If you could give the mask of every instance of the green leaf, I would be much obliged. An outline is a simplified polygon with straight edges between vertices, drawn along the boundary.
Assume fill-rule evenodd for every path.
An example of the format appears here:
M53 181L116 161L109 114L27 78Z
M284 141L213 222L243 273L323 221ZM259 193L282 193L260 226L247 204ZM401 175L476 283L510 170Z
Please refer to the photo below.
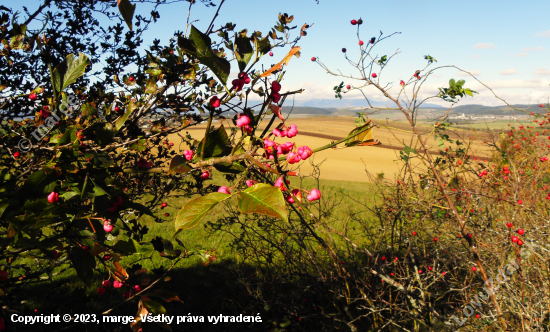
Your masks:
M219 128L209 133L208 135L204 152L204 159L209 158L223 156L228 155L231 151L231 149L228 135L223 125L222 124ZM202 146L204 143L204 138L199 145L196 151L202 151Z
M63 91L67 86L75 82L80 77L85 74L84 73L87 65L90 65L91 63L86 55L79 53L79 57L75 60L74 54L70 54L58 65L54 69L52 74L53 78L52 81L54 85L54 89L59 93Z
M157 89L157 85L156 84L157 80L155 78L151 78L147 80L146 83L145 93L148 94L154 93Z
M146 247L139 244L139 243L132 239L128 239L127 241L123 240L119 241L114 245L114 249L119 250L125 253L133 253L144 254L152 252L154 249L151 247Z
M472 90L468 89L464 89L464 93L472 97L473 97L473 95Z
M172 174L176 173L183 174L188 172L192 170L192 168L187 164L185 159L180 156L176 156L171 160L170 164L168 174Z
M231 197L231 195L215 192L204 196L192 199L185 204L178 213L175 222L175 227L176 231L189 229L195 227L201 220L215 205L222 201Z
M162 70L158 68L148 68L148 69L144 71L152 76L158 76L162 74Z
M455 84L455 80L454 79L450 79L449 84L450 87L453 88L454 88Z
M357 133L360 133L346 140L345 145L348 146L352 146L365 143L373 143L375 142L372 128L364 130L367 128L372 127L372 125L369 120L369 122L363 125L352 130L347 136L351 136ZM362 132L360 131L365 130Z
M444 141L441 139L440 138L437 142L439 149L443 149L444 147Z
M244 172L247 168L245 163L244 165L244 162L237 162L237 161L230 164L229 163L225 163L215 164L214 166L219 172L237 174Z
M149 300L147 301L142 299L142 302L144 306L154 314L157 315L166 313L166 309L159 303L155 301L151 300Z
M414 150L414 149L410 147L405 145L404 150L405 154L409 155L412 152L416 154L418 153Z
M104 146L113 142L116 132L113 127L114 126L110 123L105 123L104 127L102 128L98 128L95 132L97 138L100 145Z
M60 139L59 139L57 145L56 143L56 147L74 142L75 142L77 138L76 133L77 132L75 127L71 127L70 129L66 131Z
M0 218L2 215L9 205L9 203L5 204L0 204Z
M133 26L132 22L134 13L136 6L136 4L132 5L129 0L118 0L118 7L121 14L124 20L131 31L133 31Z
M235 49L235 55L237 59L240 72L243 72L251 59L254 52L252 46L248 37L246 37L246 31L245 33L241 33L236 36L234 45Z
M178 46L185 52L190 54L200 60L200 63L210 68L212 71L225 86L230 72L230 64L228 60L215 55L211 48L211 41L209 37L201 32L192 25L190 34L188 39L182 36L179 36L178 41Z
M245 214L256 213L279 218L284 221L288 222L285 200L281 191L279 188L267 184L259 183L248 188L238 194L238 205L241 212Z
M271 50L271 45L269 41L269 35L262 39L258 39L255 35L254 37L254 41L256 50L259 54L259 56L262 56L267 53Z
M27 195L29 190L36 193L49 193L54 189L49 190L53 187L54 188L57 183L57 177L55 171L51 171L38 170L38 171L30 175L26 180L23 187L19 192L23 195Z
M147 140L145 139L140 139L134 143L130 145L129 144L129 149L141 152L142 151L143 151L146 149L147 145L146 146Z
M133 111L135 110L136 106L133 100L130 100L130 103L128 104L126 108L126 112L120 117L116 120L115 124L115 128L117 132L121 129L125 122Z
M76 247L71 250L70 254L70 258L79 278L87 284L91 283L91 280L93 276L93 270L96 266L96 262L94 258L90 253L90 252L78 247Z

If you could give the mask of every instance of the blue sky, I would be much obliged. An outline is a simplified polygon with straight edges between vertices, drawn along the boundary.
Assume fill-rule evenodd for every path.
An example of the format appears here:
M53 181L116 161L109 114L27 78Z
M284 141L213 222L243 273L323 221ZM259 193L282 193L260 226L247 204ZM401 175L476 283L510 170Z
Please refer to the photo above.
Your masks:
M426 63L422 56L429 54L439 61L430 67L453 65L476 74L479 80L491 87L496 94L510 103L547 102L550 94L550 22L547 18L550 2L540 0L506 1L483 0L454 2L450 1L366 1L320 0L319 5L313 0L226 0L216 21L215 27L230 21L237 24L236 29L260 30L265 34L275 23L278 13L294 14L294 24L300 27L305 23L312 25L299 43L303 56L290 60L283 84L283 90L303 88L307 91L296 99L333 99L332 87L341 81L352 85L360 82L328 75L318 64L310 61L313 56L317 57L333 71L341 70L344 74L357 76L356 70L347 63L341 51L346 46L350 59L358 59L357 26L350 25L350 20L361 17L364 22L360 29L361 40L367 40L383 31L385 35L402 32L376 45L372 55L391 55L399 49L400 53L395 56L380 76L380 83L395 82L393 92L397 91L399 81L409 79L416 69L423 69ZM499 105L503 103L470 77L464 77L455 69L441 69L424 84L422 96L432 95L451 78L466 79L466 86L481 93L473 98L468 97L461 104ZM144 38L148 42L156 38L166 42L176 30L184 30L188 9L187 2L160 7L160 20ZM192 7L191 20L199 30L205 31L218 7L206 7L199 3ZM262 62L266 68L277 62L287 53L288 49L276 48L273 58L266 57ZM384 101L383 97L372 88L366 88L365 93L374 100ZM146 15L151 9L147 4L138 4L136 12ZM349 93L343 98L361 98L360 93ZM432 103L448 106L446 102L430 99ZM232 76L236 75L237 65L232 63ZM27 0L19 3L36 4L40 2Z

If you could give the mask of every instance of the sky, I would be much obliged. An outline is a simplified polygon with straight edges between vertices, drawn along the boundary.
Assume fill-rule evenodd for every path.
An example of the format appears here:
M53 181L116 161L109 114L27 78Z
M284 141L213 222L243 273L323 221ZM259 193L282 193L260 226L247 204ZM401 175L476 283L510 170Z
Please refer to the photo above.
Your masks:
M423 69L427 63L423 55L430 55L438 61L427 68L453 65L474 74L478 80L492 89L496 95L511 104L548 102L550 96L550 22L547 18L550 2L545 0L503 1L486 0L442 1L411 1L319 0L319 5L313 0L226 0L215 22L215 29L228 22L235 22L237 31L247 28L249 33L256 30L265 34L275 25L279 12L295 16L291 25L299 26L290 35L295 37L304 23L311 25L297 45L301 47L301 57L290 60L282 85L283 92L303 88L306 92L296 96L296 100L334 99L333 87L343 81L347 84L358 86L361 81L329 75L318 63L310 61L315 56L333 72L339 71L348 76L358 76L358 71L347 62L341 50L344 46L351 61L359 58L357 27L350 24L350 20L362 18L363 22L359 31L360 39L366 41L372 37L379 37L381 30L385 36L400 32L376 44L371 54L375 56L391 55L398 52L379 75L380 84L391 84L390 94L398 95L400 80L409 80L417 69ZM442 68L434 73L422 87L420 98L436 95L438 87L448 87L449 79L466 79L465 86L480 93L462 100L458 105L479 104L494 106L503 104L492 92L470 76L454 68ZM188 2L160 7L160 20L143 37L149 45L155 37L166 42L176 30L184 31L188 10ZM207 7L199 2L192 7L190 19L198 30L205 31L218 7ZM265 56L260 63L266 68L280 61L289 51L288 47L273 49L274 57ZM387 102L383 95L371 86L362 90L372 101ZM137 4L136 14L148 15L150 7L146 4ZM343 95L347 99L363 98L360 92L354 91ZM41 2L36 0L18 0L18 4L27 4L31 7ZM438 98L432 98L429 103L445 106L450 104ZM232 61L231 78L238 74L238 66ZM220 0L212 0L218 5Z

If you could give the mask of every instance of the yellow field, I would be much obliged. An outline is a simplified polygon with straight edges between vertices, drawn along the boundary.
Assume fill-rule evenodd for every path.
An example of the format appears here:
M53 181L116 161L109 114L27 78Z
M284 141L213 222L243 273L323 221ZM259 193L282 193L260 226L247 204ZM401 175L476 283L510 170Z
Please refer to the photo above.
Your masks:
M331 149L319 152L306 161L292 165L292 169L297 169L303 175L310 175L314 169L310 162L317 164L322 163L320 170L321 179L363 182L370 181L366 171L370 172L374 176L382 171L387 179L394 179L395 175L404 164L398 160L399 152L405 144L420 150L416 139L412 140L411 132L403 123L391 122L386 124L379 121L374 121L379 128L375 128L374 133L375 138L382 142L384 146L356 147ZM344 138L355 126L354 117L309 117L289 120L288 126L292 123L297 125L299 132L297 136L291 139L285 138L276 138L277 143L283 143L287 141L292 141L298 146L306 145L313 149L328 144L338 138ZM488 156L482 152L487 150L478 136L477 136L472 146L478 156ZM193 138L199 140L203 138L205 126L203 125L187 130ZM476 133L462 131L450 135L452 139L463 137L467 140ZM432 135L426 140L430 150L437 151L437 145ZM168 140L177 144L180 139L177 135L171 135ZM322 135L330 136L329 138L313 137L312 133L317 136ZM412 164L416 166L420 164L419 160L413 160ZM224 122L225 127L231 126L230 122ZM423 128L428 134L432 128ZM393 129L384 128L389 126Z

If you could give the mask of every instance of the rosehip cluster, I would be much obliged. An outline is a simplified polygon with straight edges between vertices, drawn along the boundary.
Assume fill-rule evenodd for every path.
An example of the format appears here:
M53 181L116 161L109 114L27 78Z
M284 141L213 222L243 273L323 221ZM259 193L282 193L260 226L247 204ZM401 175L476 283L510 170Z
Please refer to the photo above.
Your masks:
M139 168L150 168L154 165L153 164L152 162L149 162L144 158L143 157L139 159L137 163Z
M220 106L220 101L218 97L217 96L213 96L210 100L210 105L215 108L221 107Z
M274 159L273 152L275 150L278 156L282 154L286 154L290 152L292 149L294 145L292 142L287 142L279 145L273 141L269 140L270 139L265 139L264 142L264 147L266 151L266 153L270 156L267 158L272 159Z
M274 81L272 84L272 91L271 98L274 103L278 103L281 97L281 96L279 93L280 89L281 91L281 86L278 81Z
M119 195L116 199L116 201L112 203L110 207L106 210L111 213L114 213L122 203L123 201L121 197Z
M233 88L236 88L236 91L241 91L244 85L250 83L251 80L246 73L243 72L238 75L238 78L232 81Z
M187 161L191 161L193 157L194 152L191 150L184 150L183 153Z
M58 201L59 199L59 194L53 191L48 195L49 196L47 198L48 202L53 204L54 203Z
M290 128L288 130L284 130L274 129L272 133L273 133L274 136L281 137L286 137L290 138L295 137L298 133L297 127L295 124L291 124Z
M547 157L543 157L539 159L541 160L539 161L543 162L548 161L548 158Z
M480 175L478 176L482 177L488 174L488 171L486 170L484 170L478 174Z
M240 116L239 117L236 121L236 125L239 127L243 127L246 126L247 128L251 121L249 117L246 115L242 113L238 115Z

